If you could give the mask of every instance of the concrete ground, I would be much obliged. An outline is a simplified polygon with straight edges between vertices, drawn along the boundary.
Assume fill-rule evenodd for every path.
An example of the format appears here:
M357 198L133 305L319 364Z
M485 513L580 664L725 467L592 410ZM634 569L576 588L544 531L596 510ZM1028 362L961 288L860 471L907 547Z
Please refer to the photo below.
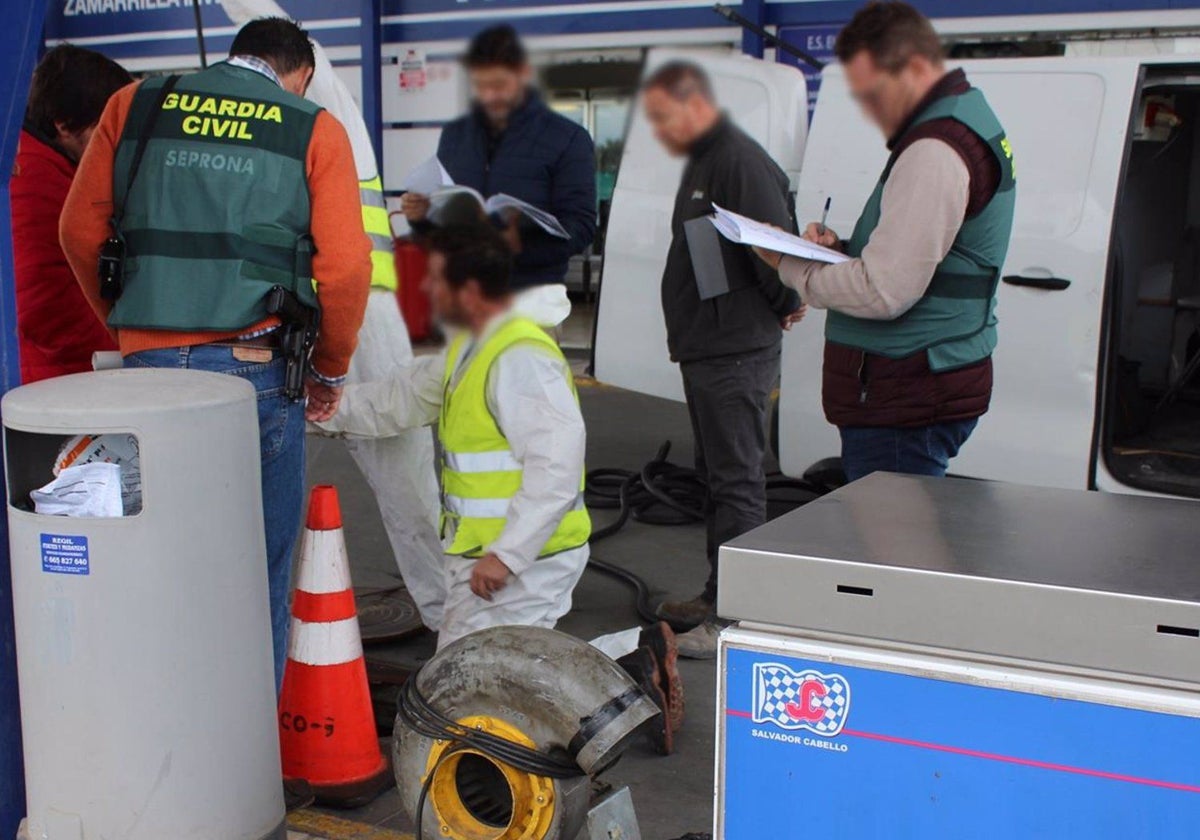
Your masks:
M686 685L687 717L673 756L661 758L642 745L635 746L601 778L616 787L630 786L644 840L671 840L689 832L710 832L712 819L715 700L715 663L681 661L680 669ZM664 440L671 440L673 462L691 464L692 442L686 409L682 404L594 385L581 388L581 400L588 427L588 465L637 469L652 458ZM594 546L594 555L637 572L658 595L692 597L701 589L707 570L702 526L659 527L630 523L622 532ZM340 442L310 440L309 483L335 483L340 491L355 585L368 587L388 585L394 574L394 565L374 499ZM324 812L313 809L293 814L290 823L296 838L317 837L381 840L407 837L413 828L394 789L366 807L353 812ZM586 639L639 624L630 589L595 572L587 572L576 590L574 608L558 628ZM411 664L432 653L431 639L427 637L370 651L369 656ZM598 527L610 521L612 513L603 510L594 514Z

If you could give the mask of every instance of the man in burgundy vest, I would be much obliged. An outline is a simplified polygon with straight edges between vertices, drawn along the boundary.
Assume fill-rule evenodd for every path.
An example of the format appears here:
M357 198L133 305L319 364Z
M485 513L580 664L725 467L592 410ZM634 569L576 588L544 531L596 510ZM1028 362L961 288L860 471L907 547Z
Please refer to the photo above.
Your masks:
M890 2L866 5L838 36L837 49L851 94L887 136L891 157L848 242L820 225L809 225L805 236L826 246L843 249L854 259L833 265L760 253L808 303L827 310L823 397L827 418L841 430L844 472L853 480L879 470L941 477L989 405L992 388L992 352L996 344L995 294L1011 231L1015 193L1011 145L982 93L970 86L962 70L945 71L939 38L928 20L906 3Z

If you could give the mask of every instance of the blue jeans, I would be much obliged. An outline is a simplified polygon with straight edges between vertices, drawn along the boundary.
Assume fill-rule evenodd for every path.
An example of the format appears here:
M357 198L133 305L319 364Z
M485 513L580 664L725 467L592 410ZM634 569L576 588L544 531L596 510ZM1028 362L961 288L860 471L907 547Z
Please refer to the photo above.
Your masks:
M842 464L848 480L853 481L878 471L939 477L945 477L950 459L954 457L976 427L978 420L973 419L915 428L840 427L842 443Z
M305 427L303 403L290 401L284 393L285 360L276 350L274 360L264 363L248 363L234 359L232 348L225 346L198 345L189 347L144 351L125 358L125 367L178 368L217 372L240 377L248 381L257 390L261 462L261 482L267 558L267 568L276 688L280 689L287 650L287 639L290 621L289 604L293 548L301 520L305 478Z

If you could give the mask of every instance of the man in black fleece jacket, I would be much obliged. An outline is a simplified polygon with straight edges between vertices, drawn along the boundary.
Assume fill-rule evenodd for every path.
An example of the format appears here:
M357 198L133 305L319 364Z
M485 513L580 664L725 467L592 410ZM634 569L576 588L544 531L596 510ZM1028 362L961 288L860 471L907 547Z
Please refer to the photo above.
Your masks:
M782 333L803 317L805 310L798 296L762 265L748 248L721 241L722 259L730 291L702 300L683 225L687 221L711 214L713 204L793 232L795 228L787 177L765 151L718 110L709 79L699 65L673 61L654 72L643 85L643 104L656 136L671 154L689 157L674 207L671 242L662 281L662 300L672 361L679 362L695 438L697 468L709 484L710 504L706 519L710 574L703 593L690 601L663 603L658 614L676 626L696 626L679 640L680 654L700 658L714 657L719 626L715 617L718 546L765 522L766 510L764 459L769 398L779 378Z

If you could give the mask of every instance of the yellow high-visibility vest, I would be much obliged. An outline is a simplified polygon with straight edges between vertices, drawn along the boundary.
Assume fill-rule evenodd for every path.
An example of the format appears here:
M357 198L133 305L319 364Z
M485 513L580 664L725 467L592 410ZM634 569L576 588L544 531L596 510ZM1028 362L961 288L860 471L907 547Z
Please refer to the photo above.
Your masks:
M381 179L378 175L373 179L359 182L363 225L372 245L371 257L372 261L372 287L395 292L399 286L394 259L393 237L383 192Z
M523 471L486 403L487 373L498 356L516 343L537 343L566 363L558 346L542 329L528 319L517 317L504 324L480 347L453 388L450 383L469 336L461 333L450 346L443 380L444 396L439 422L439 436L443 452L442 474L443 533L448 522L453 522L456 532L447 553L477 558L503 531L510 502L522 485ZM539 554L540 558L585 545L591 534L591 521L583 499L583 480L574 507L566 513ZM568 382L575 393L573 380Z

